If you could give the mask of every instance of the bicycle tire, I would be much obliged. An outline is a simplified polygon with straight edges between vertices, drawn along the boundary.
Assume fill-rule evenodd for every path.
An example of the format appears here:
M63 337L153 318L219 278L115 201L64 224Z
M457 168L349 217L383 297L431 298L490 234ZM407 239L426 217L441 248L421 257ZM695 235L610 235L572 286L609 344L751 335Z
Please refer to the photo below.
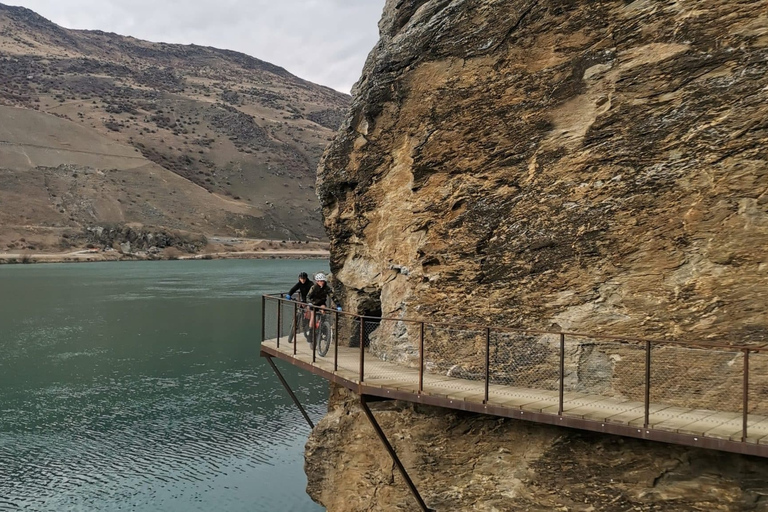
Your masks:
M320 326L320 331L318 341L318 353L322 358L326 355L330 347L331 342L333 335L333 331L329 323L326 319Z
M292 344L297 334L297 326L300 325L301 318L302 318L300 314L301 310L298 310L295 316L294 316L289 335L288 342L290 344Z

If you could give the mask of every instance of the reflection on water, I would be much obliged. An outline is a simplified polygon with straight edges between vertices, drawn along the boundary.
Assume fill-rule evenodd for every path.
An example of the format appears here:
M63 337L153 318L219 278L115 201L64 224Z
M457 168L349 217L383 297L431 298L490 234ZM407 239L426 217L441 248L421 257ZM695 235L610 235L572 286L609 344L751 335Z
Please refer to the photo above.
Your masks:
M302 451L309 429L269 368L258 355L260 293L288 289L299 271L325 270L323 263L287 261L188 261L66 265L0 266L0 510L285 511L321 511L304 493L306 481L302 471ZM328 388L323 381L284 365L280 367L313 418L323 415Z

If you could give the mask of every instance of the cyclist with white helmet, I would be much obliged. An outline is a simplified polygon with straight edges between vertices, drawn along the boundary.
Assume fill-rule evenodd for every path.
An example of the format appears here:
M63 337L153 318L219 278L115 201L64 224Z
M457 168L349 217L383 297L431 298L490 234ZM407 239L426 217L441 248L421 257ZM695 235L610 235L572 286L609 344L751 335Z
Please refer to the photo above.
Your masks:
M311 287L306 298L308 303L316 307L325 307L329 296L335 304L337 301L333 291L327 283L327 278L325 274L321 272L314 275L315 282Z
M307 295L307 301L310 305L311 312L310 319L310 326L315 325L316 312L315 309L319 310L318 314L322 315L327 303L329 296L338 306L338 302L331 287L327 283L327 278L325 274L321 272L316 274L314 277L315 281ZM336 308L341 311L341 306Z

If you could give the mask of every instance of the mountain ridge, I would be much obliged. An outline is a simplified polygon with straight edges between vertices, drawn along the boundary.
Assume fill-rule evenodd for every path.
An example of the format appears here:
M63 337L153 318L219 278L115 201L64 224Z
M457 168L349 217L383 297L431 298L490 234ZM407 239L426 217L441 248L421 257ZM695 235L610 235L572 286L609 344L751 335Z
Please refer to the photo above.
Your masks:
M99 30L75 30L62 27L27 8L0 4L0 105L25 110L24 114L0 108L0 180L24 185L23 173L54 163L50 155L61 156L57 166L91 167L97 173L110 171L82 155L89 150L85 138L68 140L66 148L57 142L66 126L31 115L35 112L73 122L116 144L130 147L146 161L141 166L117 165L121 169L152 167L157 175L169 172L183 178L172 187L139 179L131 192L132 209L118 203L110 221L158 226L158 218L144 212L164 211L159 227L209 235L305 240L324 240L319 205L314 190L315 170L321 154L343 118L351 97L299 78L281 67L240 52L192 44L155 43ZM63 208L45 192L30 186L16 192L40 207L32 217L20 215L7 189L0 188L0 216L9 225L25 225L78 232L104 221L95 205L87 218ZM125 197L127 188L119 183L94 182L101 194L94 198L71 184L59 184L74 194L72 202L114 203L114 198ZM54 130L45 136L49 156L42 147L27 152L29 141L17 130L12 141L2 128L20 120L40 130ZM211 194L211 200L168 208L162 196L180 195L197 198L197 186ZM18 247L19 231L10 234L0 225L0 252L7 247ZM56 245L49 235L46 241L37 240L32 244L52 250ZM226 213L233 208L239 212L235 222Z

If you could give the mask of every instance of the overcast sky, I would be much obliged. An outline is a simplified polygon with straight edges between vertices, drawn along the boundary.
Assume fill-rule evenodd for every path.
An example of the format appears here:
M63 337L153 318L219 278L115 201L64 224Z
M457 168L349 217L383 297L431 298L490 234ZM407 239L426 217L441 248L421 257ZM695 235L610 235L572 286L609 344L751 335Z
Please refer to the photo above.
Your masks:
M280 66L300 77L347 93L360 75L366 57L378 39L378 22L386 0L0 0L2 3L24 6L66 28L96 29L158 42L195 44L239 51Z

